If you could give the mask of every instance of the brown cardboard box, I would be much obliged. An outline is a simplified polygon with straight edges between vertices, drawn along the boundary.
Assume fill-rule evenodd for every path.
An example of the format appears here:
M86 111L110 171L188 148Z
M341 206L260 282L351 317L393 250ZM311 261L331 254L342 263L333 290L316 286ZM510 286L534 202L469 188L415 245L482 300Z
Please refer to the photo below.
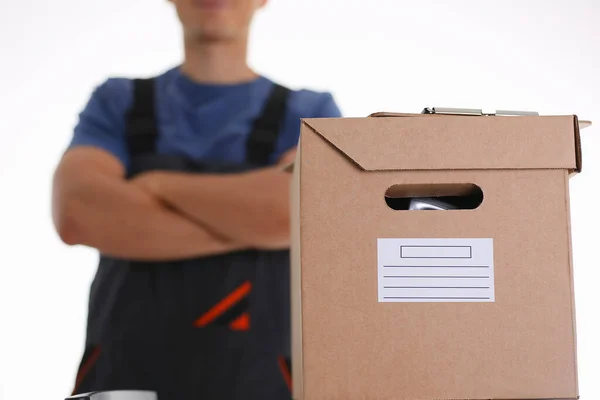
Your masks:
M293 170L292 241L292 307L294 400L558 399L578 399L575 325L568 184L569 177L582 169L577 116L466 116L402 114L363 118L303 119L299 147ZM483 192L483 200L477 208L440 211L395 210L392 197L465 195L478 193Z

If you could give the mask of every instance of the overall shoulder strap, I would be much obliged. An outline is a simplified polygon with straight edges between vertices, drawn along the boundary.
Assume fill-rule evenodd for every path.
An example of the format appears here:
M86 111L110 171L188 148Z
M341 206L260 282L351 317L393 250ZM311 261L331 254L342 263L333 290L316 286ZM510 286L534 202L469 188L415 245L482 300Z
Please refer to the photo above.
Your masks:
M275 84L271 91L270 95L266 102L262 113L255 121L248 139L246 149L247 154L246 158L249 163L257 165L268 165L270 156L275 149L280 132L287 107L287 101L291 90L279 84Z
M148 78L146 79L133 79L133 101L131 106L126 115L126 134L129 151L131 158L144 154L154 153L158 136L157 122L155 108L155 78Z

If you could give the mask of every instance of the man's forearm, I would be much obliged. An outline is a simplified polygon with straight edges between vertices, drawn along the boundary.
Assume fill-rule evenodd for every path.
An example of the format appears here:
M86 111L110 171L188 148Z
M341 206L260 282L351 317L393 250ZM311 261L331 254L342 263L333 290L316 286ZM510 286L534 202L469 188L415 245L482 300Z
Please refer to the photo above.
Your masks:
M262 170L238 174L216 175L189 174L165 172L156 177L160 183L156 187L157 195L166 203L205 225L219 234L261 248L279 249L289 247L289 204L290 174L278 168L267 168Z
M67 225L65 236L70 244L79 244L93 247L105 254L121 258L156 261L166 259L175 259L217 254L246 247L217 236L198 224L166 208L146 192L124 181L117 181L99 176L91 180L87 187L78 186L65 204Z

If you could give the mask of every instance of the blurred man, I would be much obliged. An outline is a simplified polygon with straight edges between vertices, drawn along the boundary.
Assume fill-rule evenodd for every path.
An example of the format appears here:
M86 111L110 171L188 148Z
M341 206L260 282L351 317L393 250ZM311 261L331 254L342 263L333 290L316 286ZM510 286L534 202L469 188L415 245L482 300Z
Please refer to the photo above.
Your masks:
M80 117L70 145L54 175L53 213L56 230L66 244L91 246L100 252L100 264L91 288L86 343L75 385L75 393L98 390L141 389L158 391L160 400L217 399L273 400L290 398L289 255L289 174L281 169L294 159L301 117L340 117L340 113L330 93L288 89L249 69L246 60L249 29L253 15L267 0L172 0L183 27L185 54L182 64L152 79L110 78L96 88Z

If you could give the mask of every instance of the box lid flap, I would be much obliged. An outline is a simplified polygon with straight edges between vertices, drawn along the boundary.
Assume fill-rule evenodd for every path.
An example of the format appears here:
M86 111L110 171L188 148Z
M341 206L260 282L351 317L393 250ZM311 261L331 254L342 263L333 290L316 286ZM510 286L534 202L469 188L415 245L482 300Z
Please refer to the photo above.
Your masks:
M581 155L578 120L576 116L520 116L516 117L496 116L469 116L379 113L367 118L304 118L302 122L348 157L361 168L368 171L397 170L500 169L565 169L575 172L581 171Z

